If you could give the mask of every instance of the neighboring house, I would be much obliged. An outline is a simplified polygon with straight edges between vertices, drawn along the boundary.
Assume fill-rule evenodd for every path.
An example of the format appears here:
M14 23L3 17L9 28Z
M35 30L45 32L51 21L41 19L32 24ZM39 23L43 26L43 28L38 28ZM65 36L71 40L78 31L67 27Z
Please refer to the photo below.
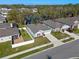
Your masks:
M47 20L43 22L44 24L52 28L52 31L60 31L64 24L57 22L51 20Z
M19 32L18 28L12 26L14 25L11 23L0 23L0 42L4 42L12 40L13 43L13 40L19 37Z
M10 28L6 29L0 29L0 42L4 42L12 40L12 41L17 38L19 37L19 32L18 28Z
M6 21L5 16L4 18L1 14L0 17L0 23L6 23Z
M12 23L0 23L0 29L4 29L11 28L13 27Z
M51 33L52 29L53 28L49 28L51 27L44 25L46 24L28 24L27 27L28 32L34 37L37 37L42 36L48 33Z
M65 18L61 18L53 20L53 21L63 23L61 24L65 24L69 26L70 26L71 30L72 29L75 27L79 27L78 23L79 25L79 16L76 17L71 17Z
M0 8L0 10L1 14L5 17L7 17L8 12L13 9L7 8Z
M39 11L38 10L37 8L32 8L32 12L34 13Z

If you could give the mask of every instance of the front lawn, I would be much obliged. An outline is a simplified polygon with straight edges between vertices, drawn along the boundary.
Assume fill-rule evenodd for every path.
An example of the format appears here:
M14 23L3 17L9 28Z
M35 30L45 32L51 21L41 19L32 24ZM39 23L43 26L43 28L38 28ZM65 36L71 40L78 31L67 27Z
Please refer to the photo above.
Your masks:
M46 37L42 38L44 37L39 37L37 38L36 38L34 43L26 45L21 46L16 48L12 48L11 46L11 42L10 41L8 42L0 43L0 57L2 57L13 54L18 52L32 48L38 46L49 43L50 42Z
M31 40L31 38L27 32L25 30L21 29L20 32L24 40L27 41Z
M75 28L73 30L74 33L79 34L79 29Z
M64 33L58 32L51 32L53 33L50 33L58 39L62 39L70 36Z
M18 59L28 56L28 55L36 53L46 49L49 48L53 47L53 44L46 46L35 50L25 53L21 55L19 55L15 57L11 58L12 59Z
M68 42L74 40L74 38L69 38L69 39L61 41L65 43Z
M20 28L25 27L25 25L18 23L18 27Z

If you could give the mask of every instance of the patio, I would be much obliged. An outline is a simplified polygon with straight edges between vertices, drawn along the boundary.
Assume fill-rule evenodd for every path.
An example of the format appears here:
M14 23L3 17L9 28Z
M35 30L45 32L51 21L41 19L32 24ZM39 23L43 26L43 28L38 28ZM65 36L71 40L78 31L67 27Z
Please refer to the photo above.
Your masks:
M14 39L14 44L22 42L24 42L23 37L22 36L18 37L20 38Z

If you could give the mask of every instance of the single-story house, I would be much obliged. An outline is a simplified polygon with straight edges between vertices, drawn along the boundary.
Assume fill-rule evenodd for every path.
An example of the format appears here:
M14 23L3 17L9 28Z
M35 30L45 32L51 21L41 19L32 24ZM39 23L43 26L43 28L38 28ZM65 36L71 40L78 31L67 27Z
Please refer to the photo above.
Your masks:
M79 29L79 24L78 26L79 22L79 16L74 16L76 17L72 17L64 18L54 19L53 21L62 23L67 25L70 26L71 29L75 28L73 27L78 27Z
M28 31L33 37L37 37L42 36L48 33L51 33L52 29L51 27L47 26L44 24L27 24L27 29Z
M13 40L19 37L19 32L18 28L9 28L7 29L0 29L0 42L4 42L8 41Z
M13 26L13 24L11 23L0 23L0 29L5 29L14 27Z
M4 18L1 14L0 17L0 23L6 23L6 21L5 16Z
M42 23L52 28L52 31L59 31L63 29L65 30L67 28L70 28L66 26L68 25L62 24L64 23L56 22L51 20L47 20ZM65 27L66 27L66 28L65 28Z

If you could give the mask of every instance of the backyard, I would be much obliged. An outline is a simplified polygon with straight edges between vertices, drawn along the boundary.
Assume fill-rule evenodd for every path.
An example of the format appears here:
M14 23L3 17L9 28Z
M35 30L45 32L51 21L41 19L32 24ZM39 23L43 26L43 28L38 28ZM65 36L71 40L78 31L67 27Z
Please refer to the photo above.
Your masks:
M49 43L50 41L45 37L37 37L39 38L35 38L35 42L31 44L21 46L16 48L12 48L11 46L11 42L10 41L2 43L0 43L0 57L2 57L10 55L18 52L32 48L38 46Z
M61 39L68 37L70 36L64 33L58 32L52 32L51 34L56 37L56 38L60 40Z

